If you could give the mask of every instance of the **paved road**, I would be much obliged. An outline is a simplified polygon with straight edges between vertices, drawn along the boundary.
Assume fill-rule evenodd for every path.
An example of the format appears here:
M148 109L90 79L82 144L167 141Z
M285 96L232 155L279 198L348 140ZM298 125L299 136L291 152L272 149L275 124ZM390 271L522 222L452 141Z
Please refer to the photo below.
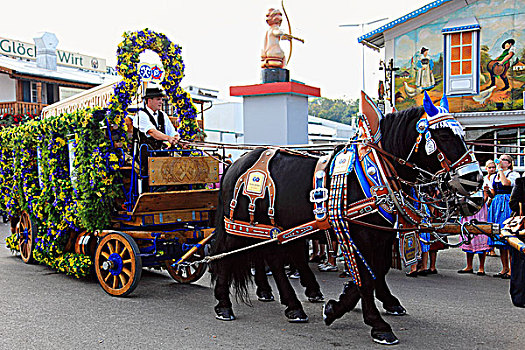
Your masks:
M236 305L235 310L238 320L231 322L215 321L212 309L214 301L208 273L198 283L191 285L176 284L166 273L145 270L139 285L129 298L112 298L104 292L94 278L78 280L55 272L43 266L23 264L19 257L11 254L2 242L0 250L0 349L278 349L314 349L343 348L347 349L382 348L371 340L369 327L363 323L360 306L327 328L322 322L322 304L303 303L310 318L309 324L289 324L283 316L283 307L276 302L270 303L253 302L254 306ZM391 288L408 310L408 315L401 317L385 316L402 342L395 347L415 349L524 349L525 311L512 306L508 292L509 281L488 277L458 275L455 271L464 265L464 256L457 248L439 253L438 264L439 274L429 277L407 278L402 271L393 270L387 277ZM336 273L316 273L327 298L337 298L343 282ZM487 272L498 272L499 258L487 258ZM8 227L0 223L0 240L3 242L8 233ZM300 300L306 300L301 290ZM294 284L300 289L298 282L294 280Z

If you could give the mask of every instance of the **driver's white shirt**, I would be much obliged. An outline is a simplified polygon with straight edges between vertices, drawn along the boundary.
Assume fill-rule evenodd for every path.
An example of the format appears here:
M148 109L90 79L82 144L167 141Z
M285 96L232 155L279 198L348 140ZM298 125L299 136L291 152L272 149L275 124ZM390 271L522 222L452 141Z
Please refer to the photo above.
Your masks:
M152 137L146 133L150 130L158 130L155 126L151 121L147 113L141 110L133 117L133 126L143 133L148 137ZM173 137L179 134L178 133L166 114L164 113L165 129L165 134ZM149 107L145 106L145 107L152 116L158 126L158 113L153 111Z

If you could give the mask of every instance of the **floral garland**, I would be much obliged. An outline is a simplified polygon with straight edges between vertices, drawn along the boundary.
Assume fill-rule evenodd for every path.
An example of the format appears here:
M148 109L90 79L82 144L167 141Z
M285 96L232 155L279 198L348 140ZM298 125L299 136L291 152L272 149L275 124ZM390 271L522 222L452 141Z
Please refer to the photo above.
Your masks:
M11 128L7 128L3 129L0 129L0 164L2 165L0 168L0 211L4 212L11 216L20 211L20 208L16 196L17 190L14 179L15 148L15 144L14 140L15 130Z
M2 161L0 165L0 181L6 179L10 182L5 185L8 201L4 201L4 207L10 216L15 216L22 210L27 211L39 229L35 242L33 257L39 262L64 273L80 277L90 274L92 263L90 256L65 252L68 242L81 231L80 227L91 230L107 227L109 223L109 216L114 200L121 195L118 184L113 181L116 175L114 164L102 155L109 154L109 147L106 135L99 122L101 112L87 109L38 121L33 121L14 128L0 130L0 146ZM67 135L76 135L72 141L75 154L74 167L77 171L78 177L75 187L70 179ZM17 251L19 246L15 233L6 239L7 248ZM5 152L10 146L12 152ZM102 111L102 118L106 115Z
M126 147L126 131L124 119L127 115L127 109L140 84L140 77L136 70L140 53L149 48L158 54L164 66L165 76L162 85L179 115L179 133L183 139L193 140L201 133L196 120L196 110L189 94L179 87L184 68L179 46L174 45L165 35L146 30L124 34L124 40L119 44L117 69L124 79L114 87L114 93L107 110L88 109L41 120L30 121L14 127L0 129L0 211L6 212L11 216L16 216L22 211L28 212L39 229L33 254L35 260L67 274L82 277L91 272L92 262L90 256L65 252L67 244L83 229L91 231L107 228L115 200L122 196L118 170L122 160L121 148ZM70 141L75 155L73 167L77 173L76 183L72 183L69 172L68 139L75 135ZM15 233L6 239L7 247L18 252L18 241ZM102 130L101 125L111 131L111 137ZM13 118L12 126L24 119Z
M161 85L164 89L170 101L176 108L179 119L179 126L178 131L182 139L192 141L203 133L196 122L197 112L189 93L185 92L179 85L184 75L184 65L181 55L181 48L170 41L164 34L155 32L147 29L135 32L125 32L123 36L124 40L118 45L117 54L118 61L116 68L123 80L115 86L114 93L109 105L110 113L109 119L113 124L121 126L123 131L124 119L127 115L127 109L136 93L141 82L141 78L137 71L137 65L140 61L139 56L147 49L151 50L158 54L166 72ZM120 132L119 142L125 142L124 132Z

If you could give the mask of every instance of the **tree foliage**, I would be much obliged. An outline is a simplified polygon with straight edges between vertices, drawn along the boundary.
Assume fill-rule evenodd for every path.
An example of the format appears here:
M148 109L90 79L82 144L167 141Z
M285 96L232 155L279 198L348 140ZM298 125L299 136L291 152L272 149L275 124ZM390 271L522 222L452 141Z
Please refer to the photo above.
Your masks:
M351 119L359 112L359 99L353 100L335 99L321 98L317 98L309 101L309 114L318 117L338 122L349 125L351 124Z

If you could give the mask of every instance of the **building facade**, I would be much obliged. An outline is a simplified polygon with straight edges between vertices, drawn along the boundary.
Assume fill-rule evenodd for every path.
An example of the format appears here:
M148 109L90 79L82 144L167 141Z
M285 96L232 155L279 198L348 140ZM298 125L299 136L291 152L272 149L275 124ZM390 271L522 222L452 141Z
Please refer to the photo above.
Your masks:
M519 170L525 170L525 159L522 150L525 145L525 115L523 107L525 84L525 0L437 0L360 37L358 41L362 44L375 49L382 49L384 53L384 64L386 94L378 97L384 100L387 112L394 107L399 110L421 105L424 91L428 93L433 101L438 101L444 93L448 98L451 111L467 130L467 139L471 140L481 164L505 152L512 155Z
M34 38L34 43L28 43L0 37L0 114L21 115L39 115L43 107L69 97L82 91L116 79L113 75L107 74L105 59L55 49L59 41L53 33L43 33Z

